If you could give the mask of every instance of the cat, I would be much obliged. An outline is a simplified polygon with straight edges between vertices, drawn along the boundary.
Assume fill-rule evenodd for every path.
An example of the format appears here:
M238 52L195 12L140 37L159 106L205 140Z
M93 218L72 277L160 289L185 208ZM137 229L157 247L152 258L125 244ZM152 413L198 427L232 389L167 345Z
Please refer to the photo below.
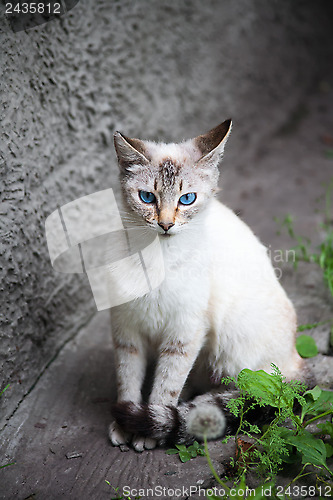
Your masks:
M218 190L219 165L232 125L228 119L207 133L185 142L167 144L128 138L117 131L113 137L119 165L121 186L128 220L143 235L152 231L158 234L164 258L165 278L160 286L144 296L111 309L111 317L117 376L118 399L112 408L113 421L109 429L109 437L114 446L130 442L135 450L151 449L168 441L189 442L193 437L193 418L200 428L200 418L212 425L212 438L224 433L229 417L225 404L232 393L218 391L222 375L236 376L244 368L272 372L271 362L275 364L288 379L306 379L306 369L295 348L296 316L293 306L276 277L265 248L245 223L232 211L214 198ZM156 357L156 367L148 403L142 403L141 391L150 354ZM191 380L198 396L188 403L179 403Z

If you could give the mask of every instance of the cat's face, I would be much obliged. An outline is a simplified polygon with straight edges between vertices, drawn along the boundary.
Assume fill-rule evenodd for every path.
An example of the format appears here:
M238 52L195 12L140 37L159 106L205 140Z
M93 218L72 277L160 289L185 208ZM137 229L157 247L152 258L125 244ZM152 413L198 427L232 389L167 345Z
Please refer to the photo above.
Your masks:
M156 143L127 138L119 133L115 133L115 145L119 163L122 188L128 207L143 220L144 224L166 237L176 234L187 226L195 217L207 205L208 201L216 192L219 172L217 166L222 154L225 142L230 132L232 122L228 120L206 134L179 144L170 144Z

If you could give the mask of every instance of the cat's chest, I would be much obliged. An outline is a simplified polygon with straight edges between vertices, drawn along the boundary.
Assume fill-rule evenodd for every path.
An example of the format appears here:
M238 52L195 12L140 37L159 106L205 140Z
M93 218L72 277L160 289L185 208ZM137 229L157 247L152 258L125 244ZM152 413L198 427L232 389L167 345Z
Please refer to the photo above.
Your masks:
M189 275L180 276L180 269L178 268L169 272L161 285L144 296L139 298L127 305L127 310L126 315L130 316L131 322L136 324L137 328L142 334L155 337L162 334L167 330L172 330L177 329L180 325L189 324L193 315L203 314L206 309L209 295L209 288L206 280L201 280L199 276L196 277ZM189 271L185 267L184 272Z
M157 289L156 289L137 300L130 305L132 320L132 322L136 324L137 328L141 335L152 339L161 336L168 329L172 329L177 322L177 319L179 311L179 306L177 303L177 299L170 289L166 288L164 283Z
M194 317L203 316L206 310L210 292L208 256L198 248L185 246L181 248L176 244L165 246L162 241L162 248L164 259L164 269L165 277L160 285L149 293L123 306L123 313L126 318L140 333L148 338L156 339L167 332L176 331L180 328L185 328L192 323Z

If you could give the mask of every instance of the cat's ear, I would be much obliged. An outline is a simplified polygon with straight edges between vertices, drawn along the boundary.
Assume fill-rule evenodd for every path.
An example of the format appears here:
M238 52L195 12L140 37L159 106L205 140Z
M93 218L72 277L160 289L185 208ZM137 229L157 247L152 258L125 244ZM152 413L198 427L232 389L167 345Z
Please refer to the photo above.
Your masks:
M204 163L213 164L217 165L223 153L225 145L231 131L232 123L231 119L228 119L216 127L205 134L199 136L193 139L194 145L196 149L199 153L200 157L197 164L203 165Z
M146 165L149 161L145 147L144 142L138 139L129 138L125 136L119 132L115 132L114 137L114 142L115 148L117 155L120 168L126 170L130 170L136 165Z

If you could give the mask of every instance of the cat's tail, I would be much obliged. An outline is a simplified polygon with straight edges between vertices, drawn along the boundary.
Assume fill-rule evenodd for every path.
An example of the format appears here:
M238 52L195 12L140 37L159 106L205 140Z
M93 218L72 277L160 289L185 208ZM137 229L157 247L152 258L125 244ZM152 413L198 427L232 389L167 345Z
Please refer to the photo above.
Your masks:
M111 411L114 418L124 431L146 437L156 439L160 445L180 443L190 444L195 439L203 439L205 434L208 439L215 439L236 432L239 424L238 419L227 409L227 401L240 395L237 390L203 394L191 401L183 403L177 406L146 404L137 404L130 402L122 402L114 404ZM264 410L260 407L258 415L252 415L253 419L258 422L267 419L267 415L263 415Z

